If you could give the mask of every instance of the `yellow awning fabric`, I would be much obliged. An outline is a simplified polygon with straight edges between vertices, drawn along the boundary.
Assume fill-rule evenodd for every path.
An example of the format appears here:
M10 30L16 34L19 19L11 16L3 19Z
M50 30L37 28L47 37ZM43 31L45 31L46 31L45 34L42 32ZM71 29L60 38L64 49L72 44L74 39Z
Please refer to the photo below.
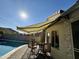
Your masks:
M22 31L30 33L31 32L37 32L42 30L49 26L49 22L48 24L42 24L44 25L38 24L35 26L35 23L33 26L21 27L17 27L17 29ZM39 25L41 26L38 26Z
M54 21L61 15L60 13L55 15L54 15L47 18L47 21L40 23L28 26L24 27L17 27L17 29L22 31L30 33L33 32L38 32L46 28Z

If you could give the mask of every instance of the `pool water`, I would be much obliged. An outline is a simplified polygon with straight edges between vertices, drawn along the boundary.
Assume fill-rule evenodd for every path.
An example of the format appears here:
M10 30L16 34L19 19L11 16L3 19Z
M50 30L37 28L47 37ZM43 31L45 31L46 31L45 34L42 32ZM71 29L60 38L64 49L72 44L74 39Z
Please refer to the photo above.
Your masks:
M19 42L7 41L0 41L0 57L6 54L15 48L24 44L25 43Z
M15 47L10 46L0 45L0 56L2 56L15 48Z

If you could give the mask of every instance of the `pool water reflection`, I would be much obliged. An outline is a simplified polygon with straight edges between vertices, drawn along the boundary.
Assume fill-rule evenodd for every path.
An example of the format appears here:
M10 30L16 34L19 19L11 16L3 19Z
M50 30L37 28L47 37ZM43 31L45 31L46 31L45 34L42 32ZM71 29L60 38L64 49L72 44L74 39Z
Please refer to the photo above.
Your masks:
M15 47L3 45L0 45L0 57L7 53L15 48Z
M0 41L0 57L6 54L15 48L24 44L26 44L24 42L20 42L8 41Z

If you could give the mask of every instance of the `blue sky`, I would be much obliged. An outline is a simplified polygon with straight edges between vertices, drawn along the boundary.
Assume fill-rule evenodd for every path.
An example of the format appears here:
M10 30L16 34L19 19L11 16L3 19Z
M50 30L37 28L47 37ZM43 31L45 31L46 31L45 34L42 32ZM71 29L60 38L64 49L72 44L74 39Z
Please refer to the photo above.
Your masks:
M47 17L51 15L55 12L61 9L66 10L73 5L76 1L77 0L0 0L0 27L7 27L11 28L16 29L16 26L26 26L37 23L41 22L46 20ZM28 18L24 20L21 18L20 18L18 13L20 12L18 11L22 11L21 10L26 12L28 14Z

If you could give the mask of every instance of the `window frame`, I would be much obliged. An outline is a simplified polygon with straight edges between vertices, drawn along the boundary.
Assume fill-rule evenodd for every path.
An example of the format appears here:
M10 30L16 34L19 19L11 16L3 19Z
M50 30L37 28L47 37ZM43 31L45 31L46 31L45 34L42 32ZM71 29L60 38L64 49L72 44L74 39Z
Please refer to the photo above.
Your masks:
M59 36L57 31L52 31L51 34L51 45L54 49L55 48L59 49Z

